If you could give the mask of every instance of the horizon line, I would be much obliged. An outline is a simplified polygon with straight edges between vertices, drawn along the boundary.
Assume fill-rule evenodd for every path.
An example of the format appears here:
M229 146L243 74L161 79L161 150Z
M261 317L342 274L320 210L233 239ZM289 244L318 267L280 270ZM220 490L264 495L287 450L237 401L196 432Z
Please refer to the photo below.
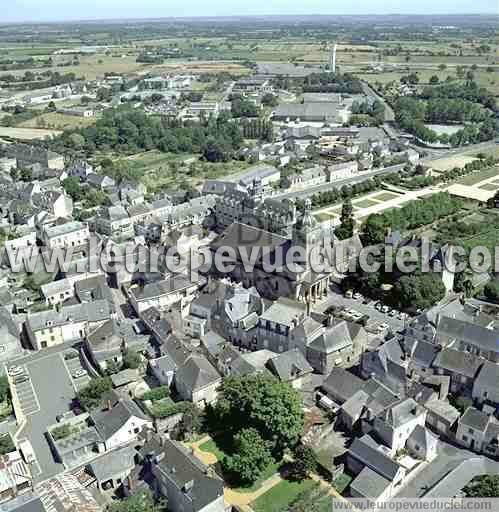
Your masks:
M458 16L492 16L499 17L498 11L482 11L483 12L437 13L392 13L388 12L384 13L369 13L357 14L335 13L323 13L295 14L291 13L285 14L237 14L217 15L165 16L130 17L118 18L113 17L83 18L54 19L46 20L27 19L21 20L0 22L0 26L22 24L47 24L70 23L126 22L141 21L182 20L210 19L265 18L306 17L322 17L326 16L359 17L414 16L430 17L441 16L455 17Z

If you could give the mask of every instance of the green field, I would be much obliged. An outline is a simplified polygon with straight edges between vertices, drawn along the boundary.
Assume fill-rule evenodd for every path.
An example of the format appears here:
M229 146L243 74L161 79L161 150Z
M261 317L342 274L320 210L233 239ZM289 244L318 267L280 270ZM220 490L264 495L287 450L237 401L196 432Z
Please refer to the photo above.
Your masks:
M367 208L378 205L379 203L370 199L361 199L363 200L353 202L353 206L359 208Z
M383 202L388 201L401 196L390 192L383 192L381 193L376 195L371 198L372 199L377 200Z
M302 493L312 488L316 483L312 480L306 480L299 482L286 480L282 480L268 491L251 503L251 507L257 512L283 512L287 511L291 503Z
M47 112L49 113L44 113L34 118L19 124L18 127L25 128L47 128L61 130L68 129L72 129L90 126L96 123L97 117L83 117L75 116L54 112Z
M480 171L461 178L457 181L457 183L470 186L475 185L487 179L489 179L499 174L499 167L493 167L486 169Z

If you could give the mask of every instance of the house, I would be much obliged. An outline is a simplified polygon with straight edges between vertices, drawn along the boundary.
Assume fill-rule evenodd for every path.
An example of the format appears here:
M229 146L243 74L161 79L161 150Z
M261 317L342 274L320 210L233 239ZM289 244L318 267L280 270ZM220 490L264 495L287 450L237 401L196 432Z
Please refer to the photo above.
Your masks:
M143 351L146 347L148 343L148 336L144 336L136 333L131 322L127 321L119 322L114 318L110 318L98 325L88 329L85 338L85 352L88 357L88 359L97 370L103 373L107 371L111 366L119 368L123 361L123 354L128 350Z
M446 400L431 400L424 405L427 411L426 424L432 428L436 432L447 437L451 437L453 434L453 429L461 415L459 411Z
M25 324L26 330L30 343L36 350L40 350L71 341L75 341L82 340L90 332L110 319L112 314L109 304L106 300L99 300L94 302L74 305L61 308L59 311L51 310L28 314Z
M386 499L394 495L403 483L406 475L406 470L383 451L382 447L370 436L367 434L360 438L355 438L347 453L347 467L357 476L354 480L351 485L354 497L366 498L372 501L377 501L380 499ZM370 471L363 472L367 467Z
M484 361L484 360L472 353L455 350L451 348L444 348L437 356L434 361L432 366L437 374L450 376L450 391L453 393L462 393L470 395L472 390L474 381L477 374Z
M304 355L297 347L288 351L282 353L268 360L266 366L280 381L289 383L294 389L300 389L310 382L310 377L313 371L312 367L307 361Z
M484 402L492 404L495 406L499 406L499 365L486 361L485 361L479 371L473 382L472 397L478 403L482 403Z
M68 169L69 176L73 176L78 178L82 181L86 181L88 176L94 172L93 166L86 161L82 160L77 160L72 163Z
M353 353L354 347L347 321L342 321L336 324L330 324L325 332L316 338L306 346L306 355L307 359L316 372L323 374L329 374L334 367L349 361Z
M143 430L152 428L152 422L133 401L127 398L121 397L113 391L108 393L103 400L103 407L95 409L90 413L90 420L103 440L106 452L115 448L126 445L136 440L138 436Z
M116 186L116 182L108 176L99 174L94 172L92 173L88 173L86 177L86 181L90 187L103 191L112 188Z
M50 306L55 306L62 303L71 298L75 296L75 291L73 283L68 279L59 279L61 280L52 281L40 287L42 295L45 299L46 304Z
M133 224L125 208L120 205L119 205L101 209L95 219L95 230L99 233L110 237L114 240L119 241L131 239L135 234Z
M326 183L327 176L323 166L315 166L303 170L298 173L294 173L284 178L284 186L292 190L310 187Z
M167 498L168 507L171 512L224 512L223 480L212 472L180 443L157 435L146 442L140 450L143 466L151 476L158 494Z
M362 354L361 359L361 373L364 379L374 375L380 382L382 382L396 393L405 395L407 383L406 375L408 362L406 358L404 350L397 338L391 340L386 342L374 351L367 351Z
M464 446L472 450L479 452L490 452L489 448L491 443L495 445L493 453L498 449L498 441L497 436L499 432L499 426L496 419L490 416L484 412L480 411L473 407L468 407L463 415L458 421L456 436L457 441ZM491 430L495 432L495 436L490 436Z
M358 391L363 389L365 382L350 372L342 368L333 368L333 369L322 385L321 388L330 398L341 405L349 399Z
M415 429L418 425L424 428L426 417L426 410L415 402L412 398L408 398L391 407L374 420L374 428L377 434L382 440L384 444L390 448L392 455L396 454L405 447L407 441Z
M468 352L475 355L480 356L494 363L499 363L499 354L498 331L493 328L468 321L463 319L450 317L441 315L438 320L436 331L436 335L438 342L445 346L449 346L455 349Z
M95 478L98 489L105 491L111 489L118 489L131 473L135 466L135 460L136 450L130 446L125 446L120 448L107 452L90 463L87 467L88 472Z
M407 440L406 446L409 453L418 459L425 461L431 462L437 455L438 438L431 433L428 429L418 424L416 426Z
M169 355L165 355L158 358L153 359L149 360L148 365L149 372L153 375L160 384L166 386L170 387L173 381L177 365Z
M307 103L284 103L279 105L274 109L272 117L273 121L294 121L299 120L305 122L344 123L349 120L351 113L350 109L346 106L342 104L327 103L319 102L309 102Z
M274 183L279 183L281 176L281 171L272 165L264 164L258 164L248 167L242 174L238 175L239 184L245 187L251 187L256 181L264 189L268 188Z
M159 310L164 310L176 303L180 303L181 310L184 311L193 299L200 283L197 281L193 281L187 276L181 274L169 275L165 280L148 283L144 285L132 285L127 291L130 302L135 311L138 315L147 309L153 307Z
M51 226L45 226L42 231L42 240L48 249L79 247L88 243L90 236L88 225L77 221L73 221L68 223Z
M215 402L217 398L217 390L223 380L217 371L209 362L206 358L198 355L190 355L185 361L177 370L174 381L177 391L183 400L187 400L192 402L199 407L203 408L207 405Z

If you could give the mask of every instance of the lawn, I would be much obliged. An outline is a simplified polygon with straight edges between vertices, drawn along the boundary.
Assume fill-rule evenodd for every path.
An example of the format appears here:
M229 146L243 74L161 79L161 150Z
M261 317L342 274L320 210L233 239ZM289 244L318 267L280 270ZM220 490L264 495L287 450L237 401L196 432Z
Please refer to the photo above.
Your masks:
M305 480L300 482L296 481L283 480L262 495L249 505L257 512L285 512L289 507L298 497L302 493L312 488L317 483L312 480Z
M342 494L348 486L352 480L352 477L344 473L334 480L332 484L334 487L338 492L338 493Z
M380 201L381 202L388 201L402 196L393 193L387 192L383 192L371 198L371 199Z
M474 185L480 182L493 177L499 175L499 168L495 166L490 168L482 170L478 172L463 177L457 181L457 183L470 186Z
M277 473L278 473L282 465L282 462L276 462L268 466L268 467L262 474L260 478L250 486L231 486L232 489L237 492L253 492L259 489L262 483ZM225 441L219 438L214 438L198 446L200 450L206 452L211 453L216 457L219 462L228 454L224 445Z
M335 216L335 215L322 212L324 213L319 213L314 215L316 219L320 222L328 221L336 217Z
M73 116L55 112L48 112L40 115L34 118L19 124L18 126L22 128L52 128L62 130L67 129L71 129L90 126L96 123L97 117L86 117Z
M370 199L364 199L357 201L353 202L353 206L355 207L362 208L368 208L374 206L375 206L379 203Z
M499 187L499 185L490 183L487 184L479 185L479 188L483 190L490 191L496 191Z

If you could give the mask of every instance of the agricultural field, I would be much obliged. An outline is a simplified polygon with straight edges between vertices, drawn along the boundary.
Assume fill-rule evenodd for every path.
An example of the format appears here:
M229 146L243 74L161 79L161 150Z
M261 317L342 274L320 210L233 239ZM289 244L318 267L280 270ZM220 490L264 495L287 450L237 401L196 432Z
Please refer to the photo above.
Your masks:
M96 117L83 117L75 116L54 112L50 112L48 113L44 113L34 118L19 124L18 127L23 128L47 128L60 130L71 129L90 126L96 123Z
M32 140L49 138L58 135L62 132L59 130L30 128L4 127L0 126L0 137L2 137L14 139L27 141Z

